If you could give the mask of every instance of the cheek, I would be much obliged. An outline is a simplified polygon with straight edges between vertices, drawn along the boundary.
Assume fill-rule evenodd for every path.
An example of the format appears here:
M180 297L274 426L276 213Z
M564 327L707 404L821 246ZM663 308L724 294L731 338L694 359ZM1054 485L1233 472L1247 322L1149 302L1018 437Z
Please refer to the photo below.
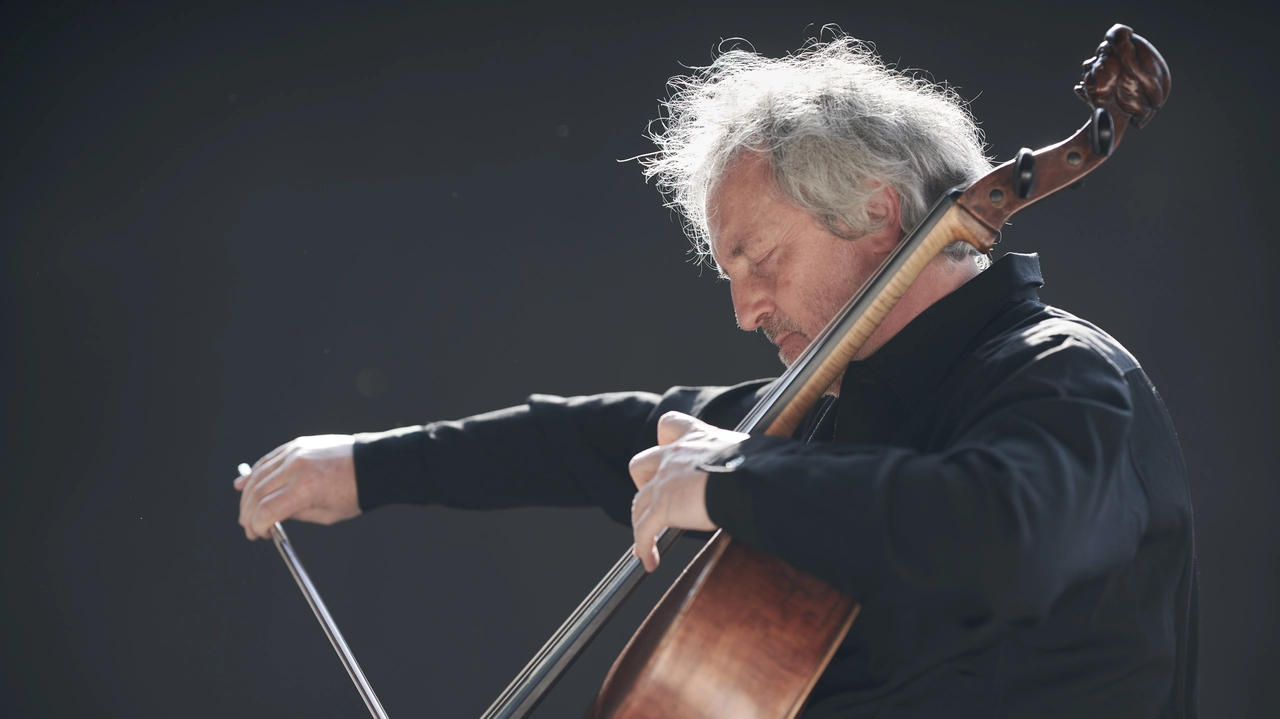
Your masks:
M806 277L802 275L786 275L778 279L774 286L774 296L779 315L784 318L802 324L804 330L808 333L815 298L812 287Z
M813 332L820 331L844 306L862 284L870 273L853 257L842 257L840 262L833 262L814 268L810 274L810 280L803 288L805 299L804 306Z
M806 334L813 337L824 328L841 308L843 303L834 292L815 292L808 297L805 308L807 313L804 322L806 329Z

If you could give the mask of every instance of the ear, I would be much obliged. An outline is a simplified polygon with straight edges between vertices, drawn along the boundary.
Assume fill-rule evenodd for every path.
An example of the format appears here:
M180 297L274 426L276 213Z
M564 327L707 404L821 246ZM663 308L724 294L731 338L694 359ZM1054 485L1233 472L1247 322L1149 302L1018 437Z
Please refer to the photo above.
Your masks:
M901 226L901 197L891 185L885 184L867 200L867 216L882 227L881 229L859 238L858 242L868 244L876 254L886 254L894 249L902 238L903 232Z

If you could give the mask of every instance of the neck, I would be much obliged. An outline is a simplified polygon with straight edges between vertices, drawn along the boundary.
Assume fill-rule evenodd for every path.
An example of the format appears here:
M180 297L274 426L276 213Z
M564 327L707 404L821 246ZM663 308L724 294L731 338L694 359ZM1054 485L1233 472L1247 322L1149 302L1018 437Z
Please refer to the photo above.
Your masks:
M976 264L970 257L958 262L940 254L932 260L868 339L855 356L855 360L864 359L873 354L923 311L967 282L980 273Z
M931 261L856 354L854 360L862 360L872 355L929 306L946 296L977 275L980 270L971 258L961 261L954 261L944 255L940 255ZM838 396L843 372L827 392Z

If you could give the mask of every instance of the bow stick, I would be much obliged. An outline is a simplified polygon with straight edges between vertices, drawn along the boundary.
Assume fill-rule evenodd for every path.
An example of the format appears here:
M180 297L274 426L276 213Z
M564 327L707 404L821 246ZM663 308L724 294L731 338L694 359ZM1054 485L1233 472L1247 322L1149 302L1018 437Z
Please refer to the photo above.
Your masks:
M276 521L270 530L274 543L352 680L367 708L375 719L389 719L387 715L336 624L297 556L281 524ZM241 477L250 474L251 468L248 464L242 463L237 467Z

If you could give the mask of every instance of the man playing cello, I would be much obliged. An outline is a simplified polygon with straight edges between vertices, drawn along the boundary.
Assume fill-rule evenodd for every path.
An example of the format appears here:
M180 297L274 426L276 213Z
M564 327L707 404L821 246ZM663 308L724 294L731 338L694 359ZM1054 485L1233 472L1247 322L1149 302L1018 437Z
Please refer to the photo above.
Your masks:
M269 536L272 523L289 518L328 524L395 502L481 508L533 505L597 506L634 529L636 553L650 571L659 563L654 539L666 527L725 532L831 584L861 603L863 611L812 692L804 717L1183 717L1195 714L1196 598L1189 495L1178 442L1163 404L1135 358L1096 326L1039 302L1040 270L1035 255L1006 255L994 263L958 242L933 259L790 439L729 431L768 389L769 382L563 398L535 394L519 406L460 420L369 434L296 438L265 456L234 485L241 491L240 523L249 539ZM859 41L841 37L779 60L731 50L689 77L678 78L645 170L684 217L698 252L729 282L738 325L763 331L789 366L949 187L967 186L989 171L978 128L955 93L887 68Z

